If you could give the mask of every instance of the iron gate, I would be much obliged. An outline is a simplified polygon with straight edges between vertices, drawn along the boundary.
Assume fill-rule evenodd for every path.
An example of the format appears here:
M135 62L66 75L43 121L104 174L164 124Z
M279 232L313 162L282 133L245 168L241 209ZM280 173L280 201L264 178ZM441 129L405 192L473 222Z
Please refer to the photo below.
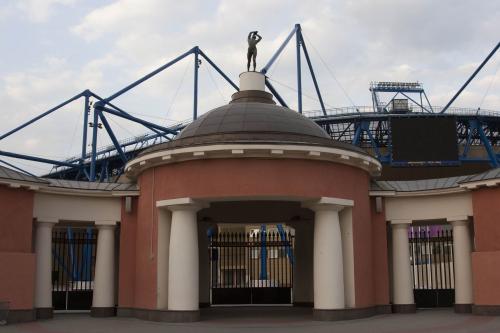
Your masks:
M290 304L292 300L293 270L293 255L294 243L292 234L279 228L277 232L265 232L265 229L258 233L220 233L210 237L209 247L211 279L210 277L211 304Z
M52 254L53 258L52 271L52 284L53 306L55 310L87 310L91 308L92 300L97 238L96 230L90 227L86 228L74 228L69 227L54 229L52 236Z
M417 307L449 307L454 305L454 280L453 241L452 230L439 226L426 226L424 227L411 227L409 234L410 258L413 276L415 302Z

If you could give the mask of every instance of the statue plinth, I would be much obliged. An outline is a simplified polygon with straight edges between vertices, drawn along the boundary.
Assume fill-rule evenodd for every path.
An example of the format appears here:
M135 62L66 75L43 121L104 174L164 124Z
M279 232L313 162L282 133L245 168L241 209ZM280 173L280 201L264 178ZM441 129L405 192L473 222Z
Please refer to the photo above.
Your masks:
M250 90L254 90L265 91L265 76L263 73L252 71L247 71L249 72L244 72L239 75L240 81L240 91Z

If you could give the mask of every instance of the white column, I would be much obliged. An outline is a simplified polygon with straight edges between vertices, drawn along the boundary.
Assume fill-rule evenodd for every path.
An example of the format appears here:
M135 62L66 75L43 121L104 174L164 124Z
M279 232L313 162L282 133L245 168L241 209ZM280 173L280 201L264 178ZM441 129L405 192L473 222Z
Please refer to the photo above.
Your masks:
M352 214L352 207L349 207L342 210L339 215L342 244L343 263L344 275L344 282L345 304L347 308L355 308L355 286L354 263L353 235Z
M41 221L36 222L35 249L36 257L35 290L35 294L34 307L40 309L52 309L52 252L52 231L53 227L57 221L53 220L49 222L45 219Z
M157 309L167 310L168 306L168 298L169 254L170 235L171 223L171 212L164 208L160 208L158 211L158 243L157 266Z
M318 205L313 208L315 212L314 239L313 279L314 281L314 308L321 310L342 309L345 307L344 296L344 285L343 268L342 245L339 218L339 210L344 207L336 205Z
M471 242L469 224L467 220L459 220L455 221L450 221L453 228L453 243L454 265L455 291L455 304L460 305L468 305L473 303L472 281Z
M172 212L170 238L168 280L168 309L175 311L194 311L199 309L199 258L197 220L197 212L201 207L194 204L179 204L167 206Z
M98 229L98 233L96 259L92 308L96 310L95 314L99 316L109 314L110 311L99 313L99 308L115 308L115 262L114 255L115 248L114 244L115 240L115 225L97 225Z
M393 276L393 304L398 305L414 305L413 284L411 273L411 271L408 234L409 225L412 221L402 221L400 223L391 220L392 228L392 242Z

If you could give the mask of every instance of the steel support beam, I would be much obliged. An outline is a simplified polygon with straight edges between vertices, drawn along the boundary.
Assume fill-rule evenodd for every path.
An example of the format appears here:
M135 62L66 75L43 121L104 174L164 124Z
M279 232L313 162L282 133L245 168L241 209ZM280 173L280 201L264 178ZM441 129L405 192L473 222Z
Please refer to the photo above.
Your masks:
M199 53L215 70L237 91L239 91L239 87L219 68L201 49L199 49Z
M124 88L105 99L106 103L107 103L122 95L128 91L161 72L176 63L183 59L194 52L196 47L192 48L181 55L169 62L132 83Z
M440 113L444 113L451 105L461 93L468 85L474 78L484 66L500 47L500 42L498 42L498 43L483 61L480 65L467 80L452 98L446 105Z
M198 55L199 48L195 46L194 51L194 84L193 105L193 120L197 120L198 99L198 78L199 64L200 66Z
M99 117L101 120L116 149L120 157L125 164L128 160L125 155L122 149L121 148L120 144L116 138L106 118L102 112L103 111L99 111Z
M288 108L288 106L281 96L279 94L274 87L266 77L265 82L266 85L270 91L276 98L281 105Z
M285 40L274 54L266 65L262 68L260 72L264 74L266 74L272 65L277 59L283 50L297 31L297 26L301 27L297 23Z
M300 25L296 24L295 29L296 27L296 34L295 32L296 42L296 51L297 73L297 81L298 107L298 111L301 115L302 113L302 93L301 72L301 46Z
M325 116L327 115L323 100L319 88L316 77L314 73L313 67L308 53L307 48L301 33L299 29L298 34L300 37L302 47L310 72L314 85L317 95L319 99L320 103L323 113Z
M37 162L49 164L74 168L78 168L80 166L77 164L68 163L66 162L53 160L44 158L26 155L15 153L4 151L0 151L0 155L3 156L21 159Z
M127 114L124 114L115 110L106 107L101 104L97 105L96 103L95 108L101 111L103 111L128 120L133 121L142 125L146 127L151 127L162 131L169 134L175 135L179 132L174 130L158 125L141 119Z
M21 125L10 131L0 136L0 140L1 140L24 128L25 127L50 114L55 111L80 98L80 97L84 96L85 92L82 92L69 99L62 103L43 113L35 117Z
M98 111L97 107L105 102L100 101L94 104L93 117L92 137L91 150L91 155L90 176L90 181L95 181L96 177L96 162L97 142L98 120Z

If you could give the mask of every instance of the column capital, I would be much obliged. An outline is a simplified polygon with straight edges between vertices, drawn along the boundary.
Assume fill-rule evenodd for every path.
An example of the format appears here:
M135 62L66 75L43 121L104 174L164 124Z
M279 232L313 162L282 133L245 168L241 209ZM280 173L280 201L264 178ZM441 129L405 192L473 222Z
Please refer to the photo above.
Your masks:
M58 223L60 221L56 218L50 217L37 217L36 220L37 220L36 223L37 227L40 226L48 226L53 227L53 225Z
M460 222L465 223L469 222L469 220L468 216L464 215L459 215L461 216L456 216L448 217L447 216L446 221L453 224L456 223Z
M115 224L105 223L101 222L103 221L96 221L95 226L96 226L98 230L111 230L115 229L116 225Z
M412 222L412 220L401 219L397 219L395 220L391 220L390 223L391 225L396 226L402 225L406 226L411 224Z
M158 208L163 208L167 209L171 211L188 210L197 211L201 209L209 207L209 205L205 202L197 200L193 200L192 198L187 197L185 198L180 198L172 199L157 201L155 206Z
M349 199L336 198L328 197L321 197L320 199L302 202L302 207L310 209L314 211L323 210L327 210L340 211L346 207L350 207L354 206L354 201Z

